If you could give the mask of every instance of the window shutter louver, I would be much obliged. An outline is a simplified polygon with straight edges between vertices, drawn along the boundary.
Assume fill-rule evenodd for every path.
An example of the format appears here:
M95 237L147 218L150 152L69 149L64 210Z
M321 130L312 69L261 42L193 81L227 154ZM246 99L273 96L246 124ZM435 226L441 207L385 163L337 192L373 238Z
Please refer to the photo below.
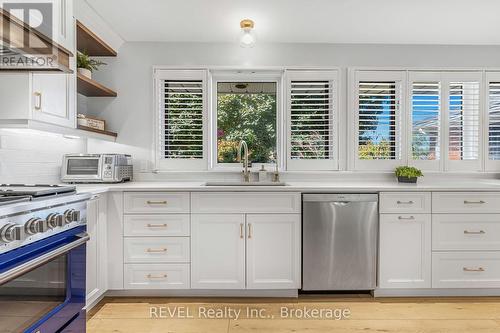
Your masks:
M337 72L326 71L293 71L287 73L288 81L288 102L289 134L288 167L293 170L337 170L337 157L338 151L336 146L337 138L336 122L337 120L336 93Z
M479 151L480 105L480 99L479 82L449 82L448 114L449 128L448 132L449 138L448 147L449 160L479 160Z
M291 81L291 98L290 102L291 124L291 159L331 159L333 155L332 138L332 125L333 121L332 98L332 90L331 83L327 81Z
M440 160L440 132L441 124L440 120L441 114L441 86L440 82L435 81L419 82L413 82L411 86L412 90L412 148L412 156L413 160Z
M489 148L489 160L498 161L500 160L500 82L489 82L489 132L488 136Z
M164 106L163 110L164 132L165 137L164 146L164 158L187 159L203 159L203 151L203 83L201 80L163 80L163 85Z
M401 159L400 114L400 91L398 82L394 81L360 81L358 84L358 124L358 160L397 160Z

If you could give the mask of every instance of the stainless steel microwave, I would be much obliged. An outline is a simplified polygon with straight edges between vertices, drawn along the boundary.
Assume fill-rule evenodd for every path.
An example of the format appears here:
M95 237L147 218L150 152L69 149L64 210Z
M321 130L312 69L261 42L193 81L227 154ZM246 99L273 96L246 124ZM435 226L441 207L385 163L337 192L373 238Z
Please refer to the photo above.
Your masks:
M63 158L62 173L61 178L63 182L70 183L114 183L128 181L132 180L133 173L132 160L130 155L120 154L66 154Z

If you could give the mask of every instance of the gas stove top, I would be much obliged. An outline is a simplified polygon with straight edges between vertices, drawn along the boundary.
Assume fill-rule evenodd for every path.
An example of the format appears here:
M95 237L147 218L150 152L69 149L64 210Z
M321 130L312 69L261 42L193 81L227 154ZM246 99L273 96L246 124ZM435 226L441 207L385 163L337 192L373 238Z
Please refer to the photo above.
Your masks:
M74 194L76 190L75 186L46 185L10 184L0 184L0 206L27 201L31 201L49 198L58 196Z
M76 194L76 186L42 185L8 184L1 184L0 189L0 254L60 233L72 228L86 224L86 203L90 198L90 194Z

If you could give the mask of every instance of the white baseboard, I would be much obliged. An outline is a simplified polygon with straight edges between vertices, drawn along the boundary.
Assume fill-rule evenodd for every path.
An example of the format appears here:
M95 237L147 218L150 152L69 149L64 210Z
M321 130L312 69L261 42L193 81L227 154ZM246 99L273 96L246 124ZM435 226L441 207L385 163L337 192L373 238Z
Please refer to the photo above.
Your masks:
M476 296L477 297L500 296L500 289L376 289L374 292L374 297L472 297Z
M273 297L296 298L298 297L298 290L294 289L295 290L137 290L108 290L105 294L105 296L116 297Z

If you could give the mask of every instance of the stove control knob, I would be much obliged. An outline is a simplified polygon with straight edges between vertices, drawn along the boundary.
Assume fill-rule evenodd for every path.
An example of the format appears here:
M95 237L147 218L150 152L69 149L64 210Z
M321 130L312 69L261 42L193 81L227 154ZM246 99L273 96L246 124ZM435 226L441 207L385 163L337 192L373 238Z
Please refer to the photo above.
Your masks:
M68 223L74 222L75 209L69 209L64 212L64 223L66 224L70 224Z
M72 214L72 221L74 222L78 222L80 219L80 211L76 210L74 210Z
M51 214L49 214L46 219L47 223L49 228L53 229L57 227L61 227L65 224L64 223L63 215L55 213Z
M20 225L8 223L9 224L7 224L0 228L0 241L6 243L18 240L23 240L25 237L24 229L22 225Z
M25 225L25 232L29 235L33 235L37 233L42 233L48 230L48 222L45 220L38 218L33 218L29 220L28 220Z

